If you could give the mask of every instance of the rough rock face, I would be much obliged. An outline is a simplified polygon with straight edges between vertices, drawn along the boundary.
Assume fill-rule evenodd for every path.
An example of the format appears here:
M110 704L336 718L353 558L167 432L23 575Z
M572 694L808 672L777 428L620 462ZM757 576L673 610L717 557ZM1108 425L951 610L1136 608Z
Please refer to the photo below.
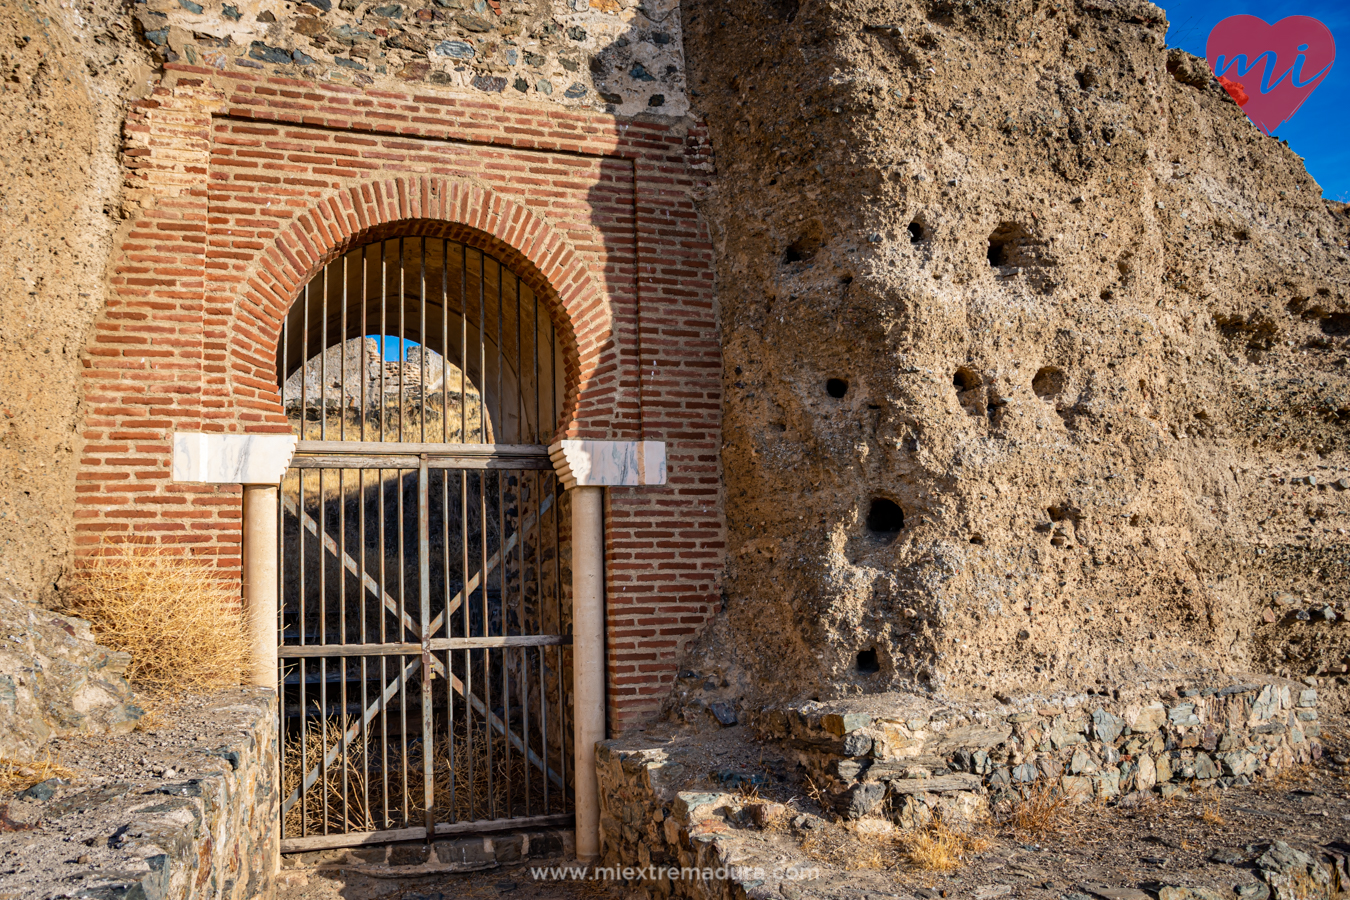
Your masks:
M826 696L918 686L952 691L1045 690L1270 666L1299 674L1266 611L1281 590L1337 612L1325 639L1346 650L1347 358L1350 281L1344 208L1325 202L1296 155L1252 126L1197 59L1166 49L1164 11L1141 0L832 0L757 0L735 5L693 0L683 5L690 85L711 128L720 171L705 210L716 229L726 379L724 464L730 541L724 611L689 661L708 693ZM1323 672L1337 671L1338 653L1321 651Z
M48 599L69 557L75 511L74 470L80 447L79 359L94 320L105 300L105 270L121 210L118 156L124 103L137 97L150 73L134 41L130 20L105 3L85 12L47 0L26 3L0 0L0 65L5 77L0 99L0 163L4 173L4 197L0 204L0 487L0 580L8 591L32 599Z
M144 712L134 703L131 690L123 676L131 657L96 644L88 622L56 614L43 608L0 596L0 757L29 760L51 736L84 733L124 733L131 730Z

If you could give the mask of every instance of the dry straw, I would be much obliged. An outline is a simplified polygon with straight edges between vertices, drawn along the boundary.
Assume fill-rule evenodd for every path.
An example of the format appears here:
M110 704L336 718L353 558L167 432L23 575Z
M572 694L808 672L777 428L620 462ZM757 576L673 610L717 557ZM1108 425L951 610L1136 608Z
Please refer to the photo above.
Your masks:
M306 719L303 746L298 729L286 736L283 776L283 798L297 793L304 772L317 772L319 776L306 793L303 827L301 803L294 803L284 816L287 836L323 833L325 820L329 832L358 832L421 824L425 802L423 741L410 741L405 761L396 734L383 741L378 725L346 742L342 736L352 730L357 721L351 716L323 718L314 715ZM433 761L433 810L438 822L454 822L525 814L524 784L530 784L530 813L543 812L543 775L532 766L527 780L526 761L514 750L507 758L498 745L493 754L491 776L487 767L487 733L479 726L470 734L461 726L456 731L453 758L444 733L436 734ZM339 750L326 768L321 765L325 747ZM385 820L386 796L389 819ZM562 801L554 794L553 803Z
M70 612L90 621L99 643L132 655L127 678L140 689L153 696L218 690L239 684L248 660L249 646L236 590L220 582L221 571L196 559L159 548L123 546L86 561L73 584Z
M0 757L0 793L13 793L25 790L41 782L54 778L62 778L73 782L79 774L53 760L49 753L42 759L26 762Z
M990 848L990 843L981 837L949 827L939 819L935 819L928 827L908 833L902 839L903 857L910 867L925 871L948 872L958 869L974 855Z

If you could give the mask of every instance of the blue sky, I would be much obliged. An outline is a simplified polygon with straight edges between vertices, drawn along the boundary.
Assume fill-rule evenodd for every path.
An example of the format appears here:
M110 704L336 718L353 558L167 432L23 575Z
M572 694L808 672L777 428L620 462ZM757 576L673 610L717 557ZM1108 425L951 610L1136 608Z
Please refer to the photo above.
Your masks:
M382 337L376 333L367 336L381 341L381 351L383 359L387 361L395 361L406 360L408 351L418 346L415 341L404 339L403 344L403 353L400 357L399 346L399 340L397 336L389 335Z
M1337 59L1331 71L1293 117L1280 128L1276 136L1287 141L1292 150L1305 158L1307 169L1329 199L1350 202L1350 4L1343 0L1235 0L1223 3L1207 0L1156 1L1165 9L1170 24L1167 46L1178 47L1203 58L1209 31L1221 20L1232 15L1247 14L1256 16L1272 24L1286 16L1305 15L1319 19L1331 32L1337 44Z

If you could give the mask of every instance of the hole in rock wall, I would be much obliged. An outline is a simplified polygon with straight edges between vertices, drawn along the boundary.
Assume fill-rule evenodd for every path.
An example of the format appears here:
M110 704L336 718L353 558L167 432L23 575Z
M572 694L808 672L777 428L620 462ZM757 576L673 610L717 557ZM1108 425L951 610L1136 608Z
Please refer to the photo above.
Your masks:
M910 223L907 228L912 245L921 242L925 236L923 225L916 220Z
M1037 244L1027 230L1017 223L1001 223L990 235L987 256L989 264L994 267L1013 266L1030 266L1043 265L1037 250Z
M856 666L858 674L873 674L880 671L880 665L877 653L875 649L869 649L858 652L856 660Z
M782 22L789 23L795 19L799 10L799 0L769 0L769 5L772 13L775 18Z
M823 230L818 222L812 221L807 227L807 231L785 249L783 256L783 264L789 264L808 261L812 259L823 243Z
M967 367L960 367L954 372L953 381L953 385L960 391L966 391L979 387L982 381L979 375L971 369Z
M903 529L904 521L903 512L899 505L887 498L875 498L871 502L866 521L866 528L874 534L884 536L893 536Z
M1063 392L1065 384L1065 376L1062 370L1056 367L1044 367L1037 371L1032 381L1033 392L1042 399L1048 401L1052 400Z
M826 381L826 392L831 398L838 399L842 399L847 393L849 388L849 384L847 380L836 378L831 378Z
M1322 331L1325 335L1337 336L1350 335L1350 314L1339 313L1329 315L1322 319L1319 324Z

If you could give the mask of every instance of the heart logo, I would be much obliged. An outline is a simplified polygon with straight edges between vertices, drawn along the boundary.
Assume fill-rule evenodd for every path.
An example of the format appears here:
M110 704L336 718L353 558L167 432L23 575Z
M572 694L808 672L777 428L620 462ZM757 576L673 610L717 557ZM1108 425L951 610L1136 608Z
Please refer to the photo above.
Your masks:
M1330 71L1335 57L1335 42L1328 28L1317 19L1306 16L1289 16L1272 25L1253 15L1235 15L1220 21L1209 34L1206 47L1207 62L1221 84L1262 132L1270 134L1291 117Z

